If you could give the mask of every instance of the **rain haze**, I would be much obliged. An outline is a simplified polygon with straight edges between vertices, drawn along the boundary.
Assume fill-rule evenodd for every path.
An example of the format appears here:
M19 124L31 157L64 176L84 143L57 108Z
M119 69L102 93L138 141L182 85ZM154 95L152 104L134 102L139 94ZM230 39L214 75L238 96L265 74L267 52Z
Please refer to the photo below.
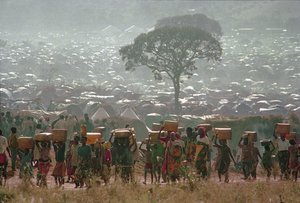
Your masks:
M46 87L53 86L53 100L75 102L84 98L91 100L100 101L106 97L116 103L122 104L127 99L130 105L139 106L142 101L167 104L173 97L173 86L170 80L166 79L159 81L154 80L153 74L146 68L139 68L132 72L125 71L124 63L121 59L119 52L120 47L131 43L139 34L148 32L154 29L157 20L168 17L201 13L219 22L222 29L223 34L220 38L223 50L222 60L217 63L208 63L204 60L197 61L197 68L191 78L182 77L180 99L183 106L182 114L194 114L199 115L217 113L223 113L221 107L228 107L224 114L233 115L240 113L232 107L242 104L246 113L260 113L253 100L253 94L259 94L262 100L266 100L266 104L263 109L283 113L299 108L299 92L300 78L299 55L300 51L299 38L299 16L298 11L300 3L296 1L127 1L82 1L70 0L64 1L2 0L0 8L0 25L1 53L0 57L1 87L9 92L1 97L1 108L13 106L16 100L33 100L37 98L37 94ZM45 99L39 108L47 108L49 100ZM209 103L208 108L193 109L204 103ZM281 100L273 108L270 100ZM145 115L150 112L143 112L139 108L139 113ZM4 100L9 96L10 100Z

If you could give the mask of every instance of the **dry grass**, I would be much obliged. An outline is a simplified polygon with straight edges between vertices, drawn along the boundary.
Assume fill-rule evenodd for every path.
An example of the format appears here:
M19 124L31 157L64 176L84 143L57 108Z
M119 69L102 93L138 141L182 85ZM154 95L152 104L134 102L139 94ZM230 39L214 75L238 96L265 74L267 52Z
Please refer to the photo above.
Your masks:
M100 202L104 202L139 203L143 202L147 203L166 202L174 203L177 202L183 203L188 202L197 202L230 203L234 202L241 203L253 202L256 203L260 202L264 203L271 202L280 202L280 196L282 197L282 201L286 203L290 202L295 203L300 202L300 186L299 182L295 183L289 181L273 182L270 184L266 182L232 183L228 184L224 183L217 183L214 181L204 181L195 183L195 191L190 190L189 184L185 183L172 184L168 185L149 185L145 186L140 184L127 184L125 185L119 182L110 185L106 187L102 186L94 187L89 190L82 190L45 189L29 187L28 185L21 185L16 188L5 189L5 188L0 189L0 202L25 202L52 203L77 202L81 203Z

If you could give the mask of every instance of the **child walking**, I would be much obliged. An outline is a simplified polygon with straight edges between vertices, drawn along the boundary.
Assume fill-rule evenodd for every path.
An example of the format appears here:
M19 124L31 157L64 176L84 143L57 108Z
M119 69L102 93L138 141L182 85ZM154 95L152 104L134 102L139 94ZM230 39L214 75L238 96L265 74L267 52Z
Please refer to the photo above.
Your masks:
M145 158L144 175L144 182L142 183L146 184L147 177L147 173L150 172L151 178L151 185L153 182L153 177L152 162L151 158L153 157L151 157L150 144L148 140L145 142L147 142L146 145ZM141 144L139 148L140 148L140 151L143 144Z
M262 163L264 168L267 172L267 180L270 180L270 175L271 177L273 167L271 166L273 165L272 162L272 156L275 149L275 147L273 143L273 142L270 141L264 144L264 150L265 150L262 157ZM272 150L270 146L270 145L272 145Z

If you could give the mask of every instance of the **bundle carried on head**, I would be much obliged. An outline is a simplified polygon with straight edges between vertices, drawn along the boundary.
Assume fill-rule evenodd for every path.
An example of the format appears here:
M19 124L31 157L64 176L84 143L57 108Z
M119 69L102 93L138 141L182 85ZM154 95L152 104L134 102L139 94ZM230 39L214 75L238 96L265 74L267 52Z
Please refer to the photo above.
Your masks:
M117 138L124 138L132 136L134 133L134 129L128 128L119 128L121 129L116 129L111 132L112 135Z
M35 135L34 138L35 141L50 141L52 138L52 133L39 133Z
M250 142L256 142L257 140L257 132L255 131L244 131L244 133L247 137Z
M205 132L208 132L212 130L212 125L210 124L201 124L197 125L196 129L197 127L197 129L201 127L205 129Z
M288 123L277 123L275 128L275 132L278 134L289 134L290 132L290 128L292 126Z
M232 129L230 128L214 128L215 135L216 135L218 139L223 140L231 140L232 138Z
M179 127L178 121L174 121L166 120L164 122L163 128L164 127L163 129L166 131L174 132L178 132L178 125Z
M29 149L33 149L34 143L33 138L31 137L19 137L17 140L18 144L18 148L22 150Z
M52 141L57 142L65 142L67 138L67 130L65 129L53 129L52 132Z
M87 133L86 135L87 139L87 144L94 144L98 142L102 143L103 139L102 141L102 137L101 133L95 132L91 133Z

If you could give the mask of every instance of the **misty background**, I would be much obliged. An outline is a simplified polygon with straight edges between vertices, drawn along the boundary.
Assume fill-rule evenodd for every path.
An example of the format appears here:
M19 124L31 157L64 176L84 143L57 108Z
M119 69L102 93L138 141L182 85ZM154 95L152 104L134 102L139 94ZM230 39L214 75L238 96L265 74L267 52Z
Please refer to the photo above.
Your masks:
M263 29L267 27L286 27L289 19L299 17L299 1L182 1L124 0L88 0L84 1L78 0L67 0L63 1L57 0L44 0L40 1L34 0L1 0L0 13L0 23L2 31L29 32L70 31L83 31L87 32L94 31L100 31L108 25L113 25L121 29L125 29L133 24L142 28L151 28L157 20L164 17L187 14L198 13L203 13L209 17L219 21L225 33L230 32L232 29L241 27L254 27Z
M282 105L294 105L289 108L298 108L299 101L300 71L299 63L300 55L300 39L299 35L300 25L300 2L296 1L175 1L125 0L119 1L89 0L85 1L75 0L41 0L0 0L0 39L7 44L0 49L0 61L1 87L9 89L13 94L14 98L23 98L30 99L34 98L44 84L53 84L57 86L92 86L97 90L86 94L95 98L95 92L99 95L115 95L129 93L140 96L147 95L138 98L145 100L153 100L149 95L167 96L172 94L172 84L168 81L154 81L152 74L146 68L130 73L125 71L124 64L121 60L118 51L121 46L132 43L133 39L141 33L153 30L157 20L165 17L189 14L201 13L219 22L223 30L223 35L220 39L223 47L222 63L210 64L199 60L199 67L191 79L182 78L182 104L186 102L191 105L190 96L199 99L201 103L208 101L213 105L213 109L229 102L227 98L232 98L235 104L243 101L253 93L269 94L268 98L285 100ZM214 96L216 101L209 101L208 97L209 93ZM74 96L83 96L83 91Z

